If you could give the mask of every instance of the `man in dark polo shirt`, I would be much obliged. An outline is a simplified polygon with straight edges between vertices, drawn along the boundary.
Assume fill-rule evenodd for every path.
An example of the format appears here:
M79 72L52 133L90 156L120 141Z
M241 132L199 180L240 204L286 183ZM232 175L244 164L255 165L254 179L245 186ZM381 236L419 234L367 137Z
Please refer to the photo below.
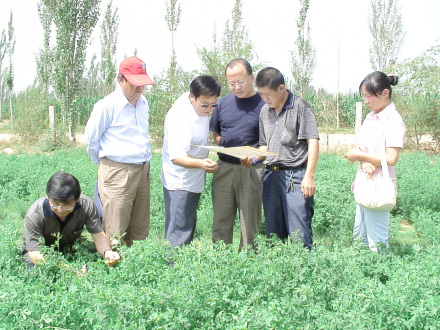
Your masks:
M27 212L25 218L24 246L23 255L25 259L31 267L40 260L44 261L44 256L40 253L39 249L41 245L40 239L43 238L45 246L51 246L56 242L58 233L61 237L59 240L59 246L60 250L71 245L81 234L85 225L92 236L97 250L106 260L109 265L114 265L119 261L120 257L117 252L112 251L109 238L104 233L101 224L101 220L93 201L88 197L81 194L81 189L78 180L73 176L64 172L56 172L49 180L46 186L46 197L41 198L34 202Z
M267 157L265 161L265 171L263 177L263 201L266 223L266 236L275 234L283 240L290 236L292 240L301 239L306 247L313 248L311 221L314 213L314 196L316 189L314 178L319 152L319 137L315 115L309 104L304 100L294 95L285 88L284 78L280 71L270 66L257 73L256 82L258 92L266 103L260 113L260 137L259 142L261 150L277 153L277 155Z
M213 174L212 192L214 216L213 221L213 242L221 240L228 244L232 243L234 223L238 209L240 219L241 235L240 248L254 247L254 239L258 232L261 221L263 158L259 157L248 157L241 159L219 153L218 170ZM258 147L259 123L259 115L264 102L253 87L254 79L251 65L245 59L234 59L227 65L225 73L231 93L219 100L210 120L210 130L213 134L215 143L224 147L230 147L245 146Z

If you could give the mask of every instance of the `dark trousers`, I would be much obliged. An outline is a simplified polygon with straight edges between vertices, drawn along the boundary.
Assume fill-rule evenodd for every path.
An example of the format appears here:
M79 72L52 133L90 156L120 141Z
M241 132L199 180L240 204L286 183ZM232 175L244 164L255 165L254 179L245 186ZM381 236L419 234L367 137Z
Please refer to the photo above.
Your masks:
M188 244L193 240L197 219L197 207L201 193L194 193L182 190L169 190L163 188L164 194L166 219L165 228L165 237L170 242L173 247L180 246L184 244Z
M309 249L313 246L311 221L314 213L314 197L305 198L301 191L301 183L304 177L306 168L296 168L298 169L274 171L266 169L263 176L263 203L266 222L266 236L269 237L275 233L280 239L284 239L290 236L292 240L300 239ZM286 191L290 180L293 180L295 189Z

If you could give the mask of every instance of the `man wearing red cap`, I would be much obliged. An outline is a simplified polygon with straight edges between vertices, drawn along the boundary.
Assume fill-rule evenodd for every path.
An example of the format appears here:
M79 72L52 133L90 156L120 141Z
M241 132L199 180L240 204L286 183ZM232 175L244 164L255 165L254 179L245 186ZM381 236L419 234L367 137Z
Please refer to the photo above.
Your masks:
M105 232L112 240L112 244L117 244L121 238L121 243L131 246L134 240L143 240L148 236L150 212L150 186L149 163L151 159L151 147L149 139L149 108L147 100L143 95L146 85L154 84L153 80L147 75L145 63L136 57L128 57L121 62L117 79L119 84L114 92L96 103L86 126L85 131L85 143L89 156L94 163L99 164L98 173L98 191L102 206L102 221Z

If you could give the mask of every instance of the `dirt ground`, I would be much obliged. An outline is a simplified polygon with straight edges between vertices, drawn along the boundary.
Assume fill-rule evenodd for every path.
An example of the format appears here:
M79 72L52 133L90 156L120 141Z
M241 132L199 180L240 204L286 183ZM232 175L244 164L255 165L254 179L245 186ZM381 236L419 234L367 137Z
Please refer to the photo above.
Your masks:
M321 152L336 151L345 151L355 147L355 134L331 134L327 135L325 134L321 134L319 144Z

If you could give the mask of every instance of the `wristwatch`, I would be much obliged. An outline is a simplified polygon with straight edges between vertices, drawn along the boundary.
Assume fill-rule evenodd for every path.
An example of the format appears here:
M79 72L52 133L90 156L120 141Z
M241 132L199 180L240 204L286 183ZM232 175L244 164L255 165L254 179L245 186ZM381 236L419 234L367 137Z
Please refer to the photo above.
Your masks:
M258 159L256 157L252 157L253 163L252 161L252 165L254 165L258 163Z

